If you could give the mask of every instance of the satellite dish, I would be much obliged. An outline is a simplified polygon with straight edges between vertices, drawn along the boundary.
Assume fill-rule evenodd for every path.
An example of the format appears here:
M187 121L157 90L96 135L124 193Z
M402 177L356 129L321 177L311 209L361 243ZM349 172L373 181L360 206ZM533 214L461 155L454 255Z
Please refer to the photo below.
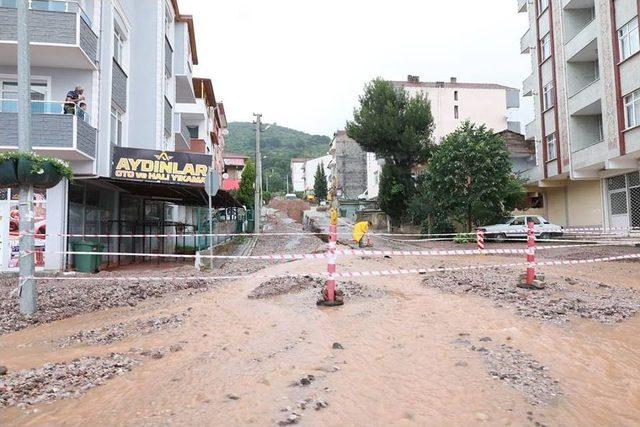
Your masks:
M222 178L224 179L228 179L229 178L229 174L225 172L225 173L222 174Z

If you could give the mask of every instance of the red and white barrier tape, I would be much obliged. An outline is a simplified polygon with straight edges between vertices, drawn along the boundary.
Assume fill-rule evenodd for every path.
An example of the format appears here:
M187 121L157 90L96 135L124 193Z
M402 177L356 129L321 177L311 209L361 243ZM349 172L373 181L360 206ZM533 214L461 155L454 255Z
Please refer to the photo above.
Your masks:
M84 255L117 256L148 257L193 259L197 258L204 259L242 259L265 260L284 260L288 261L295 260L326 259L335 256L359 256L368 257L401 256L456 256L490 254L499 255L522 254L529 254L530 249L505 249L488 249L480 250L476 249L460 250L363 250L356 249L334 250L332 256L329 252L306 254L281 254L259 255L209 255L187 254L168 254L125 252L96 252L74 251L56 251L52 253L67 255ZM562 245L540 246L535 250L547 250L565 248L608 246L614 244L582 244L578 245Z
M36 237L50 237L95 238L184 238L211 237L260 236L286 236L309 235L328 235L329 231L324 232L284 232L262 233L220 233L214 234L210 233L180 234L176 233L164 234L79 234L55 233L24 233ZM639 227L627 228L587 228L565 229L558 232L566 234L611 234L620 235L616 231L640 231ZM407 237L427 237L429 236L438 237L475 236L475 232L467 233L367 233L372 236ZM527 230L524 228L520 230L510 230L494 234L519 234L526 235ZM352 232L337 232L338 235L346 235L350 236ZM543 231L536 231L537 235L545 232ZM487 234L491 235L491 232L485 232L485 239ZM600 230L603 233L595 233ZM549 231L553 234L557 232Z
M493 264L485 264L454 267L446 267L380 270L357 272L344 272L331 274L327 273L292 273L268 275L235 275L213 276L98 276L65 277L61 276L39 276L29 277L29 279L56 281L95 281L99 282L114 281L152 281L181 280L187 282L201 280L205 281L226 280L257 279L269 279L289 277L305 277L346 278L388 276L419 274L502 268L550 266L589 264L621 260L640 259L640 254L629 254L618 256L597 258L584 260L561 260L530 263L524 262Z

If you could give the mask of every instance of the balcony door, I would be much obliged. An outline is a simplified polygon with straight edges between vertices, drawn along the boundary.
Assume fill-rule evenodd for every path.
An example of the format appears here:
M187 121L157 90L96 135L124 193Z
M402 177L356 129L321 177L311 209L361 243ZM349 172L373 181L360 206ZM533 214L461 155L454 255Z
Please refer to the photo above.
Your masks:
M17 112L18 84L16 80L0 80L0 112ZM49 98L49 88L46 82L31 81L31 100L36 102L32 104L32 112L37 113L44 113L48 110L46 102Z

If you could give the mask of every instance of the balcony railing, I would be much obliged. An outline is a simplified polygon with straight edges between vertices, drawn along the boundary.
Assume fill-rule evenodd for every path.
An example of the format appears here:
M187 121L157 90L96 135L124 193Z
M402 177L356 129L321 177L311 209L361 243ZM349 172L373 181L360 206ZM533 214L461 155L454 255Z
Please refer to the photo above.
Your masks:
M48 11L57 12L78 13L89 27L92 25L91 19L89 17L77 1L51 0L29 0L28 5L30 10ZM0 7L17 9L17 0L0 0Z
M97 130L88 123L89 115L73 103L31 101L31 121L32 125L31 138L33 149L37 152L69 161L80 160L95 160ZM0 151L15 150L18 145L18 123L17 100L0 100Z
M81 108L76 104L72 102L54 102L31 100L31 113L34 114L59 115L74 115L85 122L91 124L90 114ZM18 109L17 100L13 99L0 99L0 113L17 113Z

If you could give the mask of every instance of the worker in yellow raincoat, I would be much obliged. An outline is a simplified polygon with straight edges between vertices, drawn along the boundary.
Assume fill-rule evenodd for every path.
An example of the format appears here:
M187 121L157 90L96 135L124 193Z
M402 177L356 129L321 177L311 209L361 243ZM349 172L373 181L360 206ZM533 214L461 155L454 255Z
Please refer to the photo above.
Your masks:
M358 244L360 248L365 247L366 243L365 237L369 230L369 227L373 224L369 221L362 221L355 224L353 231L353 240Z

